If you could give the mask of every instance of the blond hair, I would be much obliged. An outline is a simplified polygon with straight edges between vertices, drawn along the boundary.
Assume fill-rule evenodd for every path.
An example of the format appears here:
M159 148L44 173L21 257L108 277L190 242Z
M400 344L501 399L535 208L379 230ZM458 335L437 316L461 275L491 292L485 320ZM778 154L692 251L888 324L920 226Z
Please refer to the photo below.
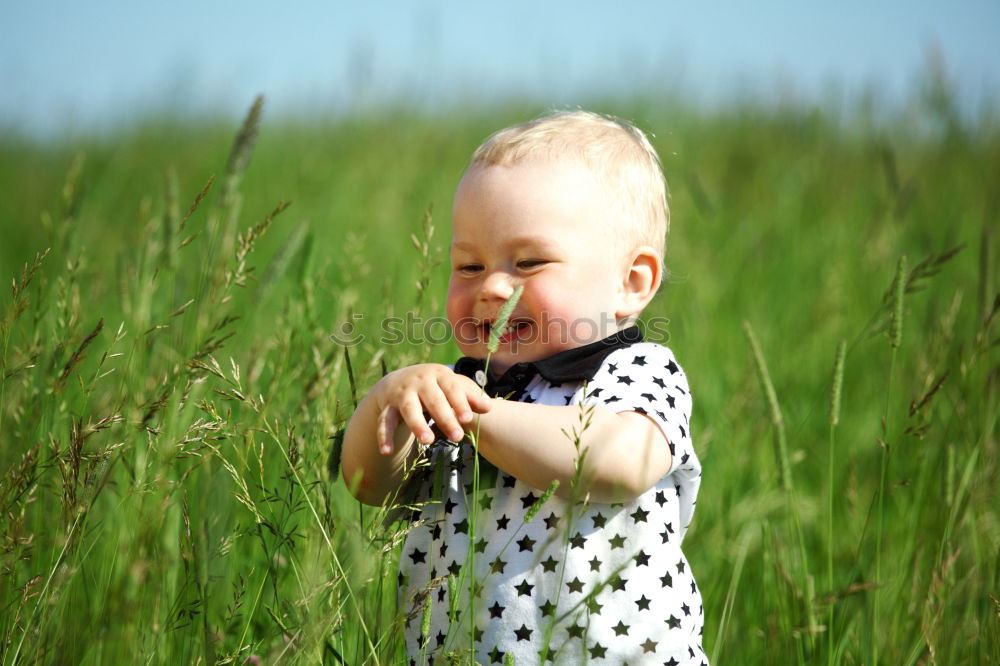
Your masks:
M473 154L470 167L516 164L530 158L557 159L567 157L581 159L597 176L613 196L621 213L620 232L624 240L633 246L651 245L663 259L669 222L666 185L659 157L644 132L630 123L618 118L581 110L553 112L531 121L503 129L490 136Z

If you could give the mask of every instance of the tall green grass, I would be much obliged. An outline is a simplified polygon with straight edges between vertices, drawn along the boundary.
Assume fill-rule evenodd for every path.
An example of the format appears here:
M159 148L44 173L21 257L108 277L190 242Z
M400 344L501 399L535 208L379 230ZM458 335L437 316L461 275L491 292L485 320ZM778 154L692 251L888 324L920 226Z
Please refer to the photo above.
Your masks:
M395 600L395 553L402 535L381 512L357 506L336 477L333 450L355 400L387 370L422 360L451 361L458 353L452 344L379 344L382 317L417 320L443 313L449 198L471 150L492 130L542 111L525 106L427 117L402 110L315 123L270 123L258 107L243 126L142 124L117 136L43 144L0 137L0 273L13 280L0 327L0 653L3 663L397 663L401 657L401 616L411 609ZM997 482L998 285L995 267L1000 137L995 121L965 126L937 106L920 106L887 120L814 109L741 107L705 115L651 100L590 105L631 119L655 134L671 188L670 279L645 317L669 317L670 344L686 368L694 393L693 434L705 468L699 506L685 545L706 605L705 648L717 663L972 664L1000 662L1000 521ZM348 329L365 339L345 349L329 336Z

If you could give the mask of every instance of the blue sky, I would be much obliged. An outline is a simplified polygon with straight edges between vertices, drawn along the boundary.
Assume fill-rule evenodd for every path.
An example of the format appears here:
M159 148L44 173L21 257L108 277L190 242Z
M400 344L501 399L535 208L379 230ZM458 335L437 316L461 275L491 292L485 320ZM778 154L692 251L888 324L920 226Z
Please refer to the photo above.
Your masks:
M866 87L877 91L888 104L901 101L913 90L932 50L940 54L966 108L973 110L1000 90L1000 0L828 2L645 1L599 2L553 0L486 2L443 0L320 2L97 0L91 3L63 0L8 3L0 15L0 127L14 127L41 134L128 122L153 110L239 114L259 91L267 96L270 113L320 113L402 100L432 108L470 100L486 104L513 95L529 96L549 106L579 103L600 94L636 95L650 89L684 95L701 104L723 104L747 93L762 98L789 94L806 99L855 94Z

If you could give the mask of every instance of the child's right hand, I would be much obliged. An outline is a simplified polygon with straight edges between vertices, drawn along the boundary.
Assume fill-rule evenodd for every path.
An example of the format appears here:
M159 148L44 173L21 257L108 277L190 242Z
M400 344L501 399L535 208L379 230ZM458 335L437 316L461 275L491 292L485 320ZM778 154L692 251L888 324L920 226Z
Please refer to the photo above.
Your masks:
M474 413L483 414L489 410L492 401L474 381L440 364L421 364L404 368L390 373L377 383L372 392L377 411L376 436L380 453L387 456L393 453L394 433L401 419L421 444L428 445L434 441L435 436L427 420L428 415L449 440L460 441L465 435L464 427L473 423Z

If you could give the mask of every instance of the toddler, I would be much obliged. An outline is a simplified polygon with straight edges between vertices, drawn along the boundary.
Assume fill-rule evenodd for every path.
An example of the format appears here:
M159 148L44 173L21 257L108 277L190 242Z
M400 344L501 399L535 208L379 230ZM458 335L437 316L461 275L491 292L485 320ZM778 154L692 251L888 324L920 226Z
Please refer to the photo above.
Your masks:
M400 556L400 598L410 612L404 633L411 664L433 661L450 653L484 664L592 663L597 664L708 664L701 645L703 609L699 591L680 545L693 514L701 470L690 440L691 398L684 373L667 347L644 341L635 321L660 286L668 218L664 180L657 155L642 132L624 121L582 111L556 113L494 133L475 153L454 197L447 314L463 357L453 367L423 363L392 372L378 382L359 405L346 432L343 459L344 476L358 500L375 506L398 501L404 488L416 510ZM494 354L486 348L501 307L522 287ZM479 458L477 462L467 433L477 438ZM474 470L478 470L478 494L474 494Z

